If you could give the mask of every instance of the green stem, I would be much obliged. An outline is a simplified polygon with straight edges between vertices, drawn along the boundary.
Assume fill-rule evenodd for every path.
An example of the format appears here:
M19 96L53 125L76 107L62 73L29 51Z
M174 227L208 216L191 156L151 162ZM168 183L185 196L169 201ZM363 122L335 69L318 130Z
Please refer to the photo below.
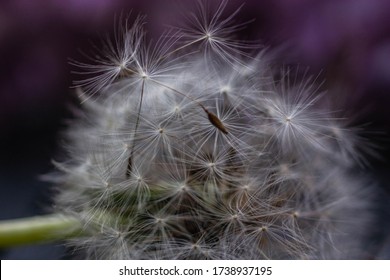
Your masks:
M71 216L67 216L58 214L53 214L51 215L37 216L12 220L0 221L0 248L32 244L61 240L72 237L81 235L83 230L82 225L79 220Z

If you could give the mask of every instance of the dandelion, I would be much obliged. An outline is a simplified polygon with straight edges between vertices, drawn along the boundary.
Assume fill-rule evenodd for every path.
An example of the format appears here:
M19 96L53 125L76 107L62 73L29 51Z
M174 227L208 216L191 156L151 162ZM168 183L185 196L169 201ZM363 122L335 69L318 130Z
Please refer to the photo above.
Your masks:
M235 34L245 25L233 22L240 8L229 15L224 14L227 2L223 0L212 13L207 6L208 2L198 1L198 12L189 14L190 24L180 28L168 39L166 34L154 44L146 39L142 16L128 29L127 22L115 32L114 41L106 41L103 48L90 64L73 62L86 78L74 83L83 90L83 107L78 119L68 129L69 162L56 163L59 171L50 177L57 184L56 211L70 213L83 223L86 235L72 239L70 244L84 252L87 258L108 259L136 258L143 259L281 259L364 258L361 245L365 235L362 229L369 226L369 213L370 198L365 190L365 178L352 179L351 169L361 157L356 151L357 143L364 145L356 131L349 128L322 105L321 100L327 97L315 79L299 74L299 69L277 71L267 63L271 60L263 49L253 55L247 50L253 46L236 39ZM204 53L198 51L201 46Z

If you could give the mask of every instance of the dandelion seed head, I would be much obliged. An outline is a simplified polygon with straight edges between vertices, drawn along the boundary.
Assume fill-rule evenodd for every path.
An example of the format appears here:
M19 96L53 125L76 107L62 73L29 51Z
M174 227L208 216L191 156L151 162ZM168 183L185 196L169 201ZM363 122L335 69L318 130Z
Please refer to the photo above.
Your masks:
M371 199L364 176L352 175L354 165L364 160L359 151L364 142L355 129L334 116L331 109L322 107L321 99L326 98L316 77L311 77L306 70L287 68L275 71L271 55L262 49L253 55L253 45L238 39L239 31L247 24L234 21L240 7L227 15L227 1L220 0L213 11L207 1L198 1L196 11L186 16L187 23L153 43L147 40L143 17L139 17L129 29L127 20L114 33L114 41L104 40L104 47L87 63L73 62L82 78L74 84L80 87L82 106L66 135L66 147L70 158L62 163L55 162L58 172L48 177L57 185L56 210L79 217L85 228L85 236L73 239L71 244L85 251L88 258L107 259L129 258L150 259L280 259L362 258L364 249L361 245L367 236L362 229L370 227L370 211Z

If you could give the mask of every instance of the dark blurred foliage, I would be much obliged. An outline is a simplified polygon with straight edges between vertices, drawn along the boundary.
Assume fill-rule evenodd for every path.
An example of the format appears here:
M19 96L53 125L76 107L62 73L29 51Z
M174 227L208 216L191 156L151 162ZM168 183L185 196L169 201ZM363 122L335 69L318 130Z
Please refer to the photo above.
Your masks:
M130 14L134 18L140 13L147 14L147 27L150 37L156 37L165 28L164 23L173 24L180 18L177 10L182 9L184 13L192 9L194 1L126 0L1 0L0 5L0 154L0 219L18 218L44 213L50 210L50 185L40 180L39 176L52 170L51 159L61 155L60 134L66 127L64 120L71 117L69 104L78 104L70 87L75 78L68 63L69 58L82 59L79 48L87 52L91 48L90 41L97 42L100 36L113 29L115 15ZM245 21L254 19L240 35L243 39L258 40L264 45L278 48L283 62L308 66L313 74L322 71L321 76L339 101L339 108L353 116L355 125L363 125L368 132L367 141L378 146L380 158L368 157L366 170L377 182L381 199L377 202L379 223L372 242L378 247L372 258L390 258L389 192L390 154L388 138L390 118L390 30L390 0L246 0L237 20ZM72 258L60 243L40 246L31 246L0 251L0 257L4 259L41 259ZM240 1L228 2L227 12L232 11L241 5Z

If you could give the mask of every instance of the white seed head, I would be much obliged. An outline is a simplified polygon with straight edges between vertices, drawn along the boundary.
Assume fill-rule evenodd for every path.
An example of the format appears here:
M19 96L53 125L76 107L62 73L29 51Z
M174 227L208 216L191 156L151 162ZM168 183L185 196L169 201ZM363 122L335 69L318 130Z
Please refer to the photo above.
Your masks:
M85 223L86 235L72 241L72 245L84 249L88 258L191 259L205 258L228 259L277 259L362 258L365 233L362 229L369 228L369 211L370 199L366 191L365 180L352 175L351 168L357 158L356 143L360 138L321 107L320 99L326 97L306 74L299 80L298 71L289 70L275 71L263 50L253 57L243 50L249 47L232 36L243 26L232 22L239 9L231 15L223 16L227 1L222 0L214 13L207 10L204 2L199 2L199 16L189 16L190 24L180 28L175 39L160 39L155 46L146 43L141 16L130 29L119 27L115 42L106 41L102 54L89 63L74 63L88 78L75 83L83 88L88 98L83 100L83 112L68 130L69 161L57 165L60 172L51 177L58 186L56 210L73 214ZM200 43L208 55L197 52Z

